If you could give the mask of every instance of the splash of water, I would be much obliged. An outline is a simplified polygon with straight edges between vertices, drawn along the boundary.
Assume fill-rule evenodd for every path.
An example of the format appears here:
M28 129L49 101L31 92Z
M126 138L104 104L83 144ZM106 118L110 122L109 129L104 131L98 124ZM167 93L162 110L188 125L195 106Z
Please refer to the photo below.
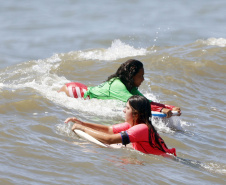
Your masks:
M79 57L82 58L89 60L116 60L122 58L145 55L147 52L148 51L144 48L139 48L137 49L132 46L129 45L124 43L117 39L113 41L111 47L110 47L106 49L99 50L95 50L84 52L84 51L79 53Z

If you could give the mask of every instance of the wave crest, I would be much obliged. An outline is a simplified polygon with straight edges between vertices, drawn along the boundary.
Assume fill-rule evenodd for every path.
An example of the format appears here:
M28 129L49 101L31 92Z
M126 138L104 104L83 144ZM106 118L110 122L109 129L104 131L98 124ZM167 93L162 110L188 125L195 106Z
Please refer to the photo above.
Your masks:
M199 40L197 41L201 41L203 44L215 46L224 47L226 46L226 39L222 38L210 38L206 40Z
M110 47L106 49L99 50L95 50L84 52L80 51L79 56L80 57L85 59L98 60L114 60L118 59L123 58L134 56L138 56L145 55L147 52L147 50L143 48L139 48L137 49L132 46L129 45L122 42L118 39L117 39L113 41L111 47Z

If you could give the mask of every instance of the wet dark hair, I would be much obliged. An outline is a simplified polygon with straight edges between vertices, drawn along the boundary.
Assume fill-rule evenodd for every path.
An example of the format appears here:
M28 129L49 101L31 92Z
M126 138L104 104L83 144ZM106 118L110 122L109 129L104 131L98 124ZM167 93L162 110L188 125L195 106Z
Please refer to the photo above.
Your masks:
M142 62L139 61L134 59L130 59L123 63L122 63L116 72L110 76L108 78L106 81L110 81L113 78L118 77L121 81L126 87L129 92L131 91L134 86L134 83L133 78L139 71L139 70L143 68L143 66Z
M165 152L166 152L162 146L161 142L162 143L163 143L166 148L167 149L168 149L165 144L161 137L158 134L156 130L152 124L151 117L152 117L150 104L149 100L145 97L137 95L132 95L128 100L129 103L133 111L133 115L134 117L137 113L138 115L138 121L137 119L138 124L143 123L144 123L148 126L149 130L149 143L153 148L157 148L162 151Z

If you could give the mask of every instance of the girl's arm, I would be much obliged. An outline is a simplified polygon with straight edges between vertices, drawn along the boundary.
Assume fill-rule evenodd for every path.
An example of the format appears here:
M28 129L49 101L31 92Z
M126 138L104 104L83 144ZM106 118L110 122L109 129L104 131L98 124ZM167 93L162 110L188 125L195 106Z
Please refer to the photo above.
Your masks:
M151 104L151 109L152 111L156 111L161 112L163 108L164 109L170 109L171 110L175 107L171 105L167 105L155 102L152 101Z
M182 115L181 114L181 110L180 107L176 107L171 105L160 104L162 103L151 102L151 110L154 111L161 112L167 115L167 119L168 118L172 116L172 111L176 111L178 112L178 116Z
M100 131L104 133L106 133L113 134L113 130L111 126L108 126L99 124L84 122L80 120L75 117L69 117L71 118L67 118L65 121L65 123L71 122L70 121L83 126L88 127L94 130Z
M86 133L92 136L101 142L107 144L123 143L122 142L121 134L117 133L119 134L113 134L113 130L112 133L108 133L99 131L100 130L93 129L90 127L88 127L78 123L75 123L72 128L72 130L78 129L81 130ZM97 124L92 124L90 125L90 123L87 123L87 125L88 125L96 127L97 126L93 126L96 125ZM109 130L112 130L112 128L113 127L109 126L111 129Z
M167 115L167 119L168 118L172 116L172 111L176 111L180 114L177 115L179 116L181 115L181 111L180 107L176 107L171 105L161 104L162 103L153 102L152 100L148 100L150 101L151 110L154 111L161 112ZM139 95L144 96L138 89L134 88L133 90L133 94L135 94Z

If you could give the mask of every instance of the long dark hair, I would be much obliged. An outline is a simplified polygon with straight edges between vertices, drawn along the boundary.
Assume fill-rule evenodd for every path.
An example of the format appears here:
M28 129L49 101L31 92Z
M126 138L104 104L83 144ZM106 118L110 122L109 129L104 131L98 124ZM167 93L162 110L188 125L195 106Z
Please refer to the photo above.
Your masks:
M139 71L143 66L142 62L139 61L134 59L129 59L131 60L128 60L122 64L120 66L116 72L110 76L108 78L106 81L110 81L113 78L118 77L121 81L126 87L129 92L131 91L134 86L134 83L133 78Z
M158 148L160 150L164 152L166 152L161 143L165 143L164 142L160 136L158 134L156 130L152 124L151 118L152 116L151 112L150 103L147 98L137 95L132 95L128 100L129 103L132 108L133 112L133 116L136 116L134 115L138 114L138 118L137 122L140 123L144 123L148 126L149 130L149 141L150 145L154 148ZM163 145L168 149L165 144Z

